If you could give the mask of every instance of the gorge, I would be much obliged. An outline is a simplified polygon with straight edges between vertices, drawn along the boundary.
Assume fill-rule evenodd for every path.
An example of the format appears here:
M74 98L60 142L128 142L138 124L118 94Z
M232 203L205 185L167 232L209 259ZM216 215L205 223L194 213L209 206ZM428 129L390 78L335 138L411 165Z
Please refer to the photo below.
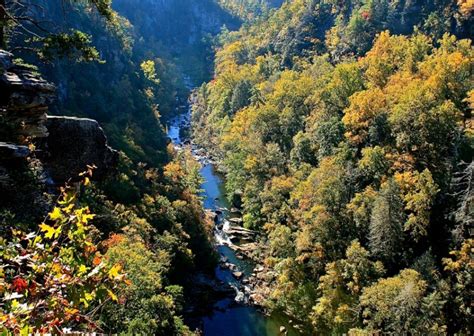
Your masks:
M235 336L242 335L246 336L253 335L278 335L279 333L289 335L300 335L301 333L294 329L290 319L281 314L275 313L268 316L249 302L250 288L246 284L250 275L255 273L258 268L254 262L243 256L230 246L234 245L227 233L228 228L232 225L229 220L232 215L231 209L235 206L227 201L223 188L222 177L216 170L215 164L184 135L189 133L191 114L191 105L186 112L173 118L167 126L168 130L168 135L177 150L191 150L202 165L200 173L203 178L202 188L203 206L208 211L215 222L213 231L216 248L219 254L220 262L215 269L215 276L217 280L231 287L235 291L231 291L229 296L214 303L213 308L203 316L195 316L190 320L206 335L222 335Z
M474 6L470 0L403 1L391 0L0 0L0 333L5 335L54 334L89 334L215 336L350 335L472 335L474 186L474 47Z

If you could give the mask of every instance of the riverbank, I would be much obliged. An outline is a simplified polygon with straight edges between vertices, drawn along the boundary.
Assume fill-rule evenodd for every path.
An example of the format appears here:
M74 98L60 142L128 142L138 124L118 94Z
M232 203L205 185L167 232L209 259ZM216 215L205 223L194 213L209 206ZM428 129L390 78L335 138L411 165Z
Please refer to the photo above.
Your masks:
M266 296L263 291L266 269L254 261L255 256L251 254L257 247L257 233L242 227L242 219L238 209L227 201L223 187L223 176L217 172L216 167L217 162L202 149L192 143L188 135L191 124L191 113L189 105L187 110L167 122L167 133L177 151L190 150L194 157L201 165L200 173L204 179L202 186L203 207L214 222L214 233L215 247L220 259L213 278L203 274L196 274L192 279L195 292L191 294L194 298L187 310L188 317L187 321L191 327L199 329L207 336L219 335L234 336L245 336L262 335L266 336L287 335L294 336L302 334L294 328L290 319L284 315L278 313L266 314L263 309L263 303Z

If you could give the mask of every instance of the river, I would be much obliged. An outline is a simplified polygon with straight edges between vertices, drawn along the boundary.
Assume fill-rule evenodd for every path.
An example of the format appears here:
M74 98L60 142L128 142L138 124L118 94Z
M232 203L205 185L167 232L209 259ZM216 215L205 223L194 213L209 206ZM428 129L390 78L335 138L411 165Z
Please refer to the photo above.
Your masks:
M290 324L286 315L275 313L268 317L255 307L245 304L243 285L241 281L235 279L231 270L217 266L215 270L216 278L232 286L236 291L236 297L221 300L216 303L211 313L204 316L199 317L202 331L204 336L271 336L284 335L280 331L280 327L284 326L287 331L286 335L295 336L299 334ZM204 180L201 187L204 209L223 212L219 216L219 223L228 223L227 219L231 216L228 210L230 206L225 196L223 179L216 171L213 165L205 160L200 160L202 165L200 172ZM215 232L215 245L221 257L236 266L238 270L244 273L244 278L251 274L255 265L249 260L237 258L236 253L224 243L228 240L224 232L216 225ZM191 114L189 105L185 111L169 121L167 127L169 137L177 147L183 146L182 128L189 126Z

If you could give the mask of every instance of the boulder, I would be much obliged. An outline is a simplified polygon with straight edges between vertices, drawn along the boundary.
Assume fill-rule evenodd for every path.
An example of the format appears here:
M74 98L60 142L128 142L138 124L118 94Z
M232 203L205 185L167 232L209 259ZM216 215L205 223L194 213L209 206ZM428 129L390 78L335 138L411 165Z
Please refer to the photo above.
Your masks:
M241 224L243 221L243 219L241 218L230 218L229 221L236 224Z
M222 255L220 257L220 262L222 263L226 263L228 262L228 258L226 256Z
M224 268L226 268L232 271L235 271L237 268L238 267L234 264L227 262L226 262L221 266Z
M238 245L234 245L230 246L233 250L238 251L247 255L248 257L248 254L258 249L258 245L256 243L252 242L253 243L249 243Z
M108 146L106 136L97 121L90 119L59 116L48 116L46 125L49 131L49 135L42 144L45 150L48 154L43 161L46 170L48 174L56 184L62 184L70 179L75 180L79 178L79 174L87 169L88 165L97 167L93 173L93 179L101 179L115 167L118 161L118 152Z
M237 237L244 240L252 241L255 239L256 233L257 232L238 226L230 226L224 228L224 232L228 235L233 237Z
M8 69L10 69L13 65L12 59L13 55L10 53L4 50L0 50L0 73Z
M209 210L206 210L208 216L217 224L219 220L219 217L217 213L213 211Z
M242 215L241 211L237 208L236 207L232 207L230 210L231 213L237 215L241 216Z
M257 293L252 293L249 298L253 303L255 305L259 306L263 306L265 299L261 294Z
M236 271L231 274L238 280L242 279L243 276L243 272L237 271Z

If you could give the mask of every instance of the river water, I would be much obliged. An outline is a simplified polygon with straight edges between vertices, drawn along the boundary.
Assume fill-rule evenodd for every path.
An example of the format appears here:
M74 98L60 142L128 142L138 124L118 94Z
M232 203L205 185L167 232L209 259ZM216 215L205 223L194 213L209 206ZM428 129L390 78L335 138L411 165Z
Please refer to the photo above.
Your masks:
M256 308L245 304L244 287L240 281L236 280L229 269L216 266L215 275L217 279L229 284L236 290L236 297L221 300L216 303L212 312L200 318L200 324L204 336L274 336L281 335L279 327L284 326L287 331L286 335L295 336L299 334L290 324L286 315L275 313L268 317ZM222 177L217 173L213 165L205 160L200 160L202 165L200 172L204 180L201 188L204 208L213 211L222 211L218 222L228 224L227 220L231 215L228 210L231 206L226 199ZM251 274L255 265L249 260L242 260L236 257L236 253L225 244L228 239L224 232L216 226L215 231L215 244L220 256L230 263L236 265L238 271L243 272L245 277ZM184 144L181 133L183 127L189 127L191 108L187 108L185 112L170 120L167 126L168 130L168 136L178 148Z

